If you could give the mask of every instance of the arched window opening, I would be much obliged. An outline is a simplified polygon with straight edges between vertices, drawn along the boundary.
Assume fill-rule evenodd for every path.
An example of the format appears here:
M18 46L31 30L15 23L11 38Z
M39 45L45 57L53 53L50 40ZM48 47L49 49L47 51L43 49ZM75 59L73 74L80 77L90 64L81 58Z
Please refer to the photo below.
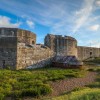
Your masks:
M33 40L32 42L33 46L35 43Z
M90 52L90 58L92 56L92 52Z
M11 31L11 36L14 36L14 31Z

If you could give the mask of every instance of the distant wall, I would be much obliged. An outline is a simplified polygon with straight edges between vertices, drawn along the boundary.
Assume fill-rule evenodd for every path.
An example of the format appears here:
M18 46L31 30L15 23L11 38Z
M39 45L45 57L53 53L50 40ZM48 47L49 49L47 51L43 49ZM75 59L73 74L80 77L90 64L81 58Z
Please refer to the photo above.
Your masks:
M100 57L100 48L88 47L78 46L78 49L77 47L78 52L76 53L78 53L78 57L80 60L84 60L90 57Z
M43 67L48 64L50 64L51 60L51 59L54 55L54 54L49 48L45 47L41 47L41 45L39 46L37 45L33 47L30 47L26 46L28 47L20 45L18 46L17 47L17 69L21 69L25 68L29 66L33 66L33 68L36 68Z

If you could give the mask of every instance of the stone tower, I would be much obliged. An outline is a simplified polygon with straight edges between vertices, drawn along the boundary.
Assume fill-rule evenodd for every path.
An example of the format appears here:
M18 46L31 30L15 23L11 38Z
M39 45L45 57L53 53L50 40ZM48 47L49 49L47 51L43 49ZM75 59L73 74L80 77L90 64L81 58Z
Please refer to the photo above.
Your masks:
M24 45L23 44L27 46L28 45L34 45L36 42L36 35L33 33L29 31L24 30L15 28L0 28L0 67L4 67L2 68L8 67L12 67L12 69L16 69L18 62L18 56L19 58L18 52L20 49L18 47L19 43L20 44Z
M77 57L77 40L72 37L68 36L64 36L64 37L61 35L57 35L47 34L46 38L45 36L44 44L54 51L56 54L56 55L60 55L65 56L72 55Z

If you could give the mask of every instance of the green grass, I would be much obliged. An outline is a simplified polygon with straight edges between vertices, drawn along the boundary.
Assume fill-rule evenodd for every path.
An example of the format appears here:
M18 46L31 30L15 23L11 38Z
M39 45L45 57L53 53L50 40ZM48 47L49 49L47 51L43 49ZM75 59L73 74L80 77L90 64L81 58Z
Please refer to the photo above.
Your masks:
M83 70L75 69L65 69L49 68L41 68L43 69L27 70L12 71L10 70L0 70L0 100L2 100L6 97L21 98L25 97L26 96L34 97L38 97L50 94L52 92L52 88L50 87L48 83L51 81L55 81L67 78L77 77L81 77L85 76L87 72Z
M94 88L100 88L100 68L99 67L97 68L92 68L88 70L91 71L98 72L98 74L94 83L87 85L87 87Z
M61 96L53 98L47 99L45 100L100 100L100 89L95 88L97 89L93 88L95 89L87 88L85 89L84 89L72 92L66 95Z
M100 88L100 66L98 66L95 64L91 64L91 62L88 64L90 65L86 64L88 67L87 70L93 72L97 72L98 74L96 77L95 83L94 81L92 84L87 85L87 87L94 88ZM95 58L99 60L100 60L100 58Z
M91 64L92 63L100 64L100 57L96 57L93 59L86 60L84 61Z

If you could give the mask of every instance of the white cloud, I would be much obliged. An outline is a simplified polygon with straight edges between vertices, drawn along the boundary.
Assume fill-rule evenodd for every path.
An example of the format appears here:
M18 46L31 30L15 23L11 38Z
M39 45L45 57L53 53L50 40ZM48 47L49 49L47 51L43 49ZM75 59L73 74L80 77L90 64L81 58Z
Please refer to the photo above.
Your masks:
M29 20L26 21L27 25L31 28L34 28L35 25L33 21Z
M95 4L98 6L100 6L100 0L96 0Z
M75 26L73 30L73 33L76 33L80 28L81 27L86 23L84 22L87 22L89 17L91 14L93 10L93 6L94 0L85 0L83 5L81 9L74 14L76 14L75 17Z
M100 25L98 24L91 26L88 28L93 31L98 31L96 30L100 29Z
M4 16L0 16L0 27L12 27L16 28L20 26L21 23L19 22L15 23L11 23L11 19L8 17Z

